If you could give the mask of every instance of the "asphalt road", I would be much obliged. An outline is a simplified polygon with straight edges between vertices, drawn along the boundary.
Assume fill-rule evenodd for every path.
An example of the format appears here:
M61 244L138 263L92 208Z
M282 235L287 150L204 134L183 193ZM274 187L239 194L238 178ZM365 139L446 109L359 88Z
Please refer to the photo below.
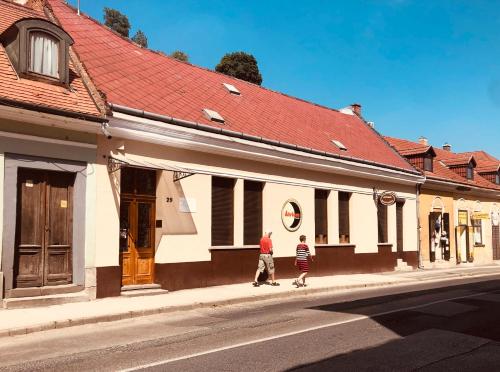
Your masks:
M426 283L417 286L380 288L325 296L304 296L288 301L271 301L169 314L164 314L110 323L97 324L0 339L0 370L60 371L107 370L187 371L274 371L297 370L398 371L413 370L436 371L500 371L500 275L487 277L462 280L452 283Z

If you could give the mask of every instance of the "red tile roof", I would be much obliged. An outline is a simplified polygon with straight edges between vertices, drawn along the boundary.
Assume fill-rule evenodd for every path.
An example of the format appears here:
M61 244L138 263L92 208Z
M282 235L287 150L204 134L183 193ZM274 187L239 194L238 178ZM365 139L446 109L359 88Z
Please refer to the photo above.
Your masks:
M63 27L75 41L74 48L96 86L105 93L109 103L120 105L186 120L272 140L280 141L334 154L355 160L367 161L415 173L414 168L388 146L382 138L361 119L355 115L350 115L267 89L253 84L170 58L162 54L138 46L85 15L78 16L73 8L58 0L48 0L52 11ZM225 120L223 126L208 120L201 110L206 108L217 111ZM222 84L233 84L242 94L233 96ZM348 150L342 152L331 140L339 140Z
M468 152L460 153L460 155L469 156L474 156L477 162L476 170L480 173L487 173L498 172L500 169L500 160L497 159L484 151L474 151L472 152Z
M76 72L72 60L69 65L71 84L69 89L65 87L18 77L18 76L11 63L3 46L0 42L0 102L14 105L21 104L44 108L54 109L75 114L82 114L86 116L101 116L87 90L82 80ZM0 34L19 20L27 18L37 18L48 20L44 13L35 11L26 7L3 0L0 0Z
M473 159L472 154L465 153L463 154L457 154L450 151L443 150L438 148L434 148L436 155L434 159L433 172L421 170L429 180L430 179L451 182L458 184L500 191L500 187L484 178L475 170L473 180L469 180L461 176L449 169L446 163L451 164L464 164L464 159ZM416 144L415 142L397 138L388 137L386 136L385 138L397 152L400 148L405 149Z

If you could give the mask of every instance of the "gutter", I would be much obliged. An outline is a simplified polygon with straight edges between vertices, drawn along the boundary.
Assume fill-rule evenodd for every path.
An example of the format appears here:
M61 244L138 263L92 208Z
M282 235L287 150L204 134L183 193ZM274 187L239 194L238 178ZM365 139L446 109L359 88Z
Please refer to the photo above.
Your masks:
M148 119L176 125L183 127L226 136L265 144L269 145L308 153L326 157L351 161L359 163L388 169L417 176L422 176L419 172L386 165L370 161L356 158L342 156L338 154L321 151L301 146L291 144L284 142L259 137L221 128L217 128L204 124L145 111L111 103L108 103L109 107L114 111L129 115Z
M12 107L19 108L50 114L61 116L88 121L100 123L108 121L103 117L96 116L80 113L63 110L39 105L15 101L3 98L0 98L0 105Z

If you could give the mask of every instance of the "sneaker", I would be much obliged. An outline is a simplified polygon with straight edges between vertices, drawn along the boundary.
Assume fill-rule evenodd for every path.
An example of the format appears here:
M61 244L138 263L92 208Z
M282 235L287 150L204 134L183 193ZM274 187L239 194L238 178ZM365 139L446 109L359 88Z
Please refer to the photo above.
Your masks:
M307 284L303 283L305 284L302 284L303 287L307 287Z
M271 285L272 286L280 286L280 284L276 282L272 282Z
M257 282L253 282L252 284L254 287L258 287L261 285Z
M299 284L298 280L295 280L292 284L296 286L296 288L299 288L300 284Z

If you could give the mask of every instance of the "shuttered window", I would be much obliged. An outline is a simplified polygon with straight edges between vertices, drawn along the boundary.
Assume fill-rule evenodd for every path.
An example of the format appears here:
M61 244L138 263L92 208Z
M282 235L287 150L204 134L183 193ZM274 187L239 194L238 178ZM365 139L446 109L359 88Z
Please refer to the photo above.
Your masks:
M378 203L377 213L378 227L378 242L381 243L387 243L388 241L387 212L387 206L384 205L380 203Z
M346 192L339 192L338 194L339 216L338 221L339 219L339 241L342 245L342 243L349 243L350 241L349 209L349 205L351 194Z
M403 246L404 238L403 233L404 229L403 224L403 219L404 201L398 201L396 204L396 218L397 246L397 251L399 252L403 252Z
M327 207L327 202L329 191L327 190L320 190L316 189L315 192L315 242L318 244L328 244L328 230Z
M262 234L262 196L263 184L264 183L244 180L244 245L258 245Z
M228 178L212 177L212 225L211 229L212 235L212 246L218 246L233 245L234 217L234 180Z

